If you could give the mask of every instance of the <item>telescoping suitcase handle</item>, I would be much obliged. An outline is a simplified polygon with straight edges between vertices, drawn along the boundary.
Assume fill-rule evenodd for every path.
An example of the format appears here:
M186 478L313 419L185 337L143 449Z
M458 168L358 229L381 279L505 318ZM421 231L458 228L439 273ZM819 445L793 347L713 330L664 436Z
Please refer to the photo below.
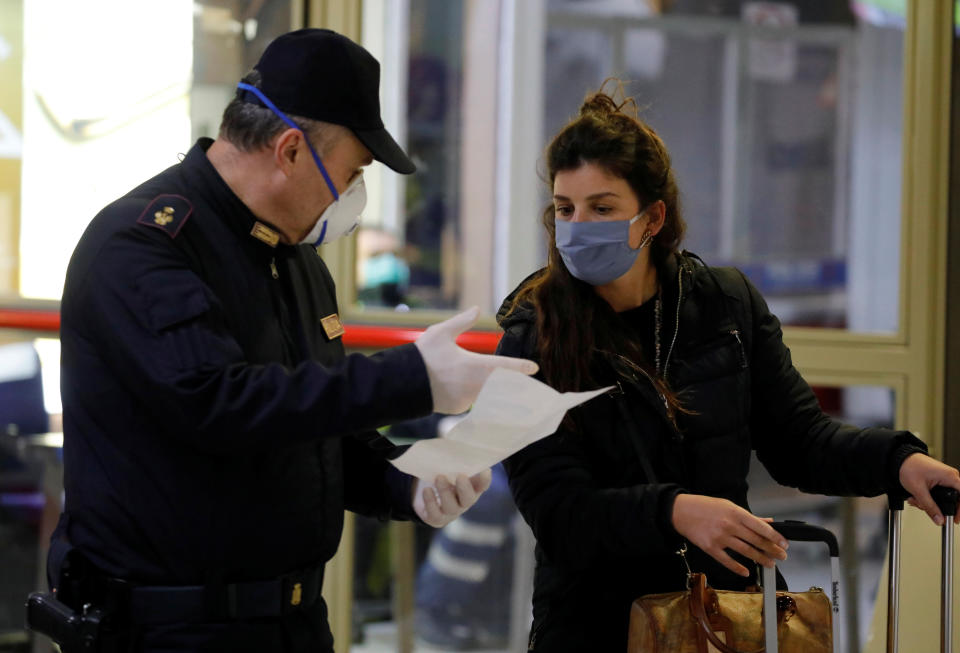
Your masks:
M832 635L834 650L840 640L839 627L839 585L840 571L838 542L834 534L827 529L800 521L787 520L769 524L785 538L791 541L822 542L828 546L831 562L831 583ZM765 653L778 653L777 630L776 587L776 569L764 567L762 573L763 597L763 615L765 635Z
M942 528L941 599L941 653L952 653L952 579L953 557L953 531L954 519L960 498L960 494L955 489L941 486L931 488L931 495L944 517L944 523ZM901 520L904 503L903 497L898 495L888 495L890 513L888 535L889 539L888 550L889 558L888 581L887 642L887 653L896 653L899 649L898 632L899 610L900 547Z

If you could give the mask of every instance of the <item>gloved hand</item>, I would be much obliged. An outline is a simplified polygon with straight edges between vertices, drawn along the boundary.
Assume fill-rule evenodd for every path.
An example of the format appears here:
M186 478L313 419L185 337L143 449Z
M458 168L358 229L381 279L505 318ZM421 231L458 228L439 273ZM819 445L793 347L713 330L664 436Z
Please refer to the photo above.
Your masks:
M420 478L415 480L413 488L413 506L416 513L425 523L436 528L441 528L454 520L474 504L482 493L491 485L492 471L488 469L471 477L461 474L457 476L455 485L442 475L436 477L434 484L428 484Z
M489 374L498 366L531 375L537 372L538 366L533 361L509 357L480 354L463 349L455 343L456 337L474 325L479 315L479 309L474 307L449 319L429 327L414 343L422 356L427 370L433 402L433 412L455 414L466 411L474 402Z

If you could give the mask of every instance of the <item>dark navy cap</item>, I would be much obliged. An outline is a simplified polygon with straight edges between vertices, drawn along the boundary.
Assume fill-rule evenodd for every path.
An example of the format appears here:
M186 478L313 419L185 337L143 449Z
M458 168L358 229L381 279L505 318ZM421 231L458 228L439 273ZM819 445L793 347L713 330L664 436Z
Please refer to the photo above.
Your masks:
M265 96L285 113L344 126L350 129L378 160L399 173L411 174L416 167L384 127L380 114L379 93L380 66L376 59L362 47L346 37L328 29L307 28L287 33L278 37L269 44L254 67L261 75L260 88ZM240 91L241 97L247 101L261 103L251 92Z

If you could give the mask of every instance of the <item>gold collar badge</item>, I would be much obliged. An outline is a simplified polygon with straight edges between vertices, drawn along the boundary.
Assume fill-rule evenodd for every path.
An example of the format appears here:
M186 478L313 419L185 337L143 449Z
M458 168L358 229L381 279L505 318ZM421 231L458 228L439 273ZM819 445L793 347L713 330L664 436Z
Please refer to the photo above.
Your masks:
M254 225L250 233L250 235L271 247L276 247L280 239L280 234L273 229L258 221Z
M330 341L343 335L345 331L337 313L335 313L321 319L320 321L326 335Z

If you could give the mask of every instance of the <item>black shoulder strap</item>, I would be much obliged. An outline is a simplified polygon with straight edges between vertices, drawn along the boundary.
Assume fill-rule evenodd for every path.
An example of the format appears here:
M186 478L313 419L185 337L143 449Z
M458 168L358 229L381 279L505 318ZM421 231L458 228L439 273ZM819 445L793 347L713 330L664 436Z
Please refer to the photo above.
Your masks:
M624 393L618 382L618 388L613 393L614 399L625 422L629 433L629 438L637 455L643 470L647 483L657 483L657 478L653 470L650 458L644 445L642 436L636 425L634 416L627 403Z

